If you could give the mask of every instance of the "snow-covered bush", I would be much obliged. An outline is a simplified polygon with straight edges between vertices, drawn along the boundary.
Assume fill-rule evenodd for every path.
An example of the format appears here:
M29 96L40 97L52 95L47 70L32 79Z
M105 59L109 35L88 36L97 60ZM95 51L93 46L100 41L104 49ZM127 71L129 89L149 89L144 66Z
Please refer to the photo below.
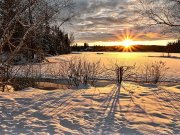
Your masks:
M70 86L79 86L80 84L89 85L87 84L94 85L95 85L99 77L104 73L104 68L103 70L102 63L100 61L92 62L87 61L85 58L76 57L72 57L70 60L66 61L65 61L59 65L59 74L61 77L62 78L66 79L66 80Z
M29 87L35 87L37 86L37 82L41 80L42 78L42 65L40 64L28 64L20 66L19 65L13 68L15 69L13 70L18 69L19 69L17 73L15 75L14 73L16 72L11 73L12 75L13 77L14 75L13 81L14 87L18 90L19 90Z
M159 82L160 81L164 81L166 75L166 71L170 68L167 67L165 62L160 61L157 61L153 62L149 64L144 65L141 73L142 78L141 78L143 82L148 83L155 83L155 84Z
M0 87L2 87L2 91L5 91L5 89L4 89L6 85L10 85L14 87L15 90L19 90L23 89L27 87L33 87L37 86L37 82L41 80L42 78L42 65L40 64L28 64L24 65L20 65L12 66L8 65L6 66L0 67Z

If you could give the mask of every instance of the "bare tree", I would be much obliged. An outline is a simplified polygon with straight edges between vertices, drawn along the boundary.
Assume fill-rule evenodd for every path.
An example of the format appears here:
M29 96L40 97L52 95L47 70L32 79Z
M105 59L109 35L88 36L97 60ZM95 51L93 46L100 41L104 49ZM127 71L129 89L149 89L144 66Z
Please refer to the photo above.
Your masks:
M63 12L69 8L71 8L72 4L73 4L72 0L59 0L61 1L51 0L48 1L44 0L14 0L14 3L9 3L11 4L7 6L8 8L7 12L8 11L15 11L13 16L8 17L8 21L4 22L3 17L0 22L2 22L1 27L2 25L0 45L0 51L2 54L4 46L8 45L10 49L10 53L9 57L8 57L5 62L10 64L11 61L15 56L17 54L23 49L27 48L26 44L26 40L35 32L43 25L48 21L52 21L55 17L59 15L59 13ZM17 24L23 26L23 33L19 38L18 42L15 43L11 40L14 34L15 29ZM66 14L68 15L63 14L63 16L60 21L60 17L59 20L60 25L64 24L66 22L72 17L72 13ZM32 46L28 47L31 51L34 49ZM2 15L6 16L6 13ZM35 33L34 36L36 36ZM16 6L11 6L14 5Z
M33 57L33 53L36 51L39 53L43 53L43 52L34 48L31 43L32 43L32 37L37 39L37 32L40 33L41 27L44 25L46 25L47 21L52 23L58 16L58 20L59 26L63 25L64 23L68 21L73 17L73 13L71 12L73 3L73 0L18 0L1 0L0 3L0 62L1 68L0 70L1 74L0 78L3 85L3 87L8 84L11 79L7 79L7 75L10 73L9 67L15 63L13 63L14 59L20 54L27 55L29 54L25 52L31 52L31 56ZM5 51L5 47L7 47L9 51ZM29 42L30 40L30 46L29 44L28 40Z
M122 81L133 81L134 79L135 77L136 79L136 69L135 71L136 66L134 65L130 66L126 66L122 64L116 64L118 63L114 64L113 64L111 68L107 68L107 72L108 70L109 72L108 74L114 78L115 76L115 79L118 85L121 85Z
M141 19L141 23L144 22L145 24L154 25L161 25L168 26L173 32L178 31L176 32L180 32L180 1L178 0L136 0L138 1L138 5L136 10L138 14L139 14Z

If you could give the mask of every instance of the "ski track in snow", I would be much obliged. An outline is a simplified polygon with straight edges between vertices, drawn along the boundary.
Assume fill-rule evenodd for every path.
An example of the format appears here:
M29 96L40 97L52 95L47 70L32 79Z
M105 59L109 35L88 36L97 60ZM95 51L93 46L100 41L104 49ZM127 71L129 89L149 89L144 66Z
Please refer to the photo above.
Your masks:
M49 91L34 89L30 91L23 91L11 93L0 93L0 134L11 134L13 135L22 133L27 134L78 134L94 135L129 134L135 135L148 134L146 135L153 134L155 135L160 134L180 134L180 93L172 91L165 88L153 86L154 87L141 86L134 83L126 83L119 87L113 84L102 88L102 87L77 90L55 90Z

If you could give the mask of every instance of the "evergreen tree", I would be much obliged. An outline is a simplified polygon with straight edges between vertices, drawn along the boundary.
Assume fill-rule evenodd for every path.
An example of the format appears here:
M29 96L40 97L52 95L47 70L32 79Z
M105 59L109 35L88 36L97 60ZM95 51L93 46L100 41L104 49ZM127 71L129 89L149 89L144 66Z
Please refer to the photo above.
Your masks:
M169 42L166 47L166 49L169 57L171 52L180 53L180 40L178 40L174 42Z

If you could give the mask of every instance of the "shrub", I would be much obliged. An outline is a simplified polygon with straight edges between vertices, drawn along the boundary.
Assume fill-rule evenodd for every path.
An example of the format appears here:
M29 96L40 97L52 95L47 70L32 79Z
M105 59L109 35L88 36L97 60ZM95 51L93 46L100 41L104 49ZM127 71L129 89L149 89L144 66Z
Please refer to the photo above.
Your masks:
M155 84L161 81L164 81L165 80L166 72L169 68L167 67L165 62L160 61L156 62L158 61L154 62L150 63L152 64L148 64L144 65L143 69L142 70L142 81L145 81L145 83L155 83Z

